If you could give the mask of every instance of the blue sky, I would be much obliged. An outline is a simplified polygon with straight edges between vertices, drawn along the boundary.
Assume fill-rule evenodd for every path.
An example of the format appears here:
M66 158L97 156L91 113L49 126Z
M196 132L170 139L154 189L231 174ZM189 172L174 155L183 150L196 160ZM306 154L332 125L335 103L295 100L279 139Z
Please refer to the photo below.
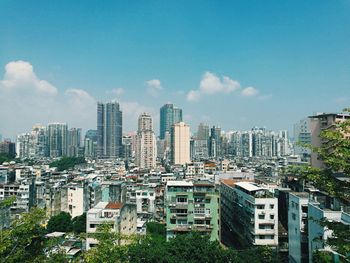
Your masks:
M66 121L71 127L96 128L95 104L97 100L105 101L115 99L120 102L124 111L124 131L135 130L137 116L143 111L148 111L154 116L156 129L158 134L159 109L165 102L172 102L183 109L186 121L194 132L200 121L221 126L225 130L234 129L245 130L255 126L265 126L270 129L290 129L298 120L315 112L337 112L350 104L350 0L296 1L126 1L30 1L0 0L0 100L0 133L7 137L14 137L16 133L28 131L35 122Z

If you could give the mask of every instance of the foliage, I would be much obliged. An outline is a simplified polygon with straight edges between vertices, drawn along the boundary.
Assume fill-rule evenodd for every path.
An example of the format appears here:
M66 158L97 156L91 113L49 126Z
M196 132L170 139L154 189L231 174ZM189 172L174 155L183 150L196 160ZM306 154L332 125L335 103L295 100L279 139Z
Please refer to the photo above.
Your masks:
M148 222L146 225L146 230L148 235L152 235L154 236L161 237L165 238L166 234L166 230L165 225L160 223L154 222Z
M72 229L71 219L71 215L69 213L65 212L60 212L60 213L56 215L51 217L48 222L47 226L47 230L49 233L54 232L70 232Z
M84 262L93 263L110 263L127 262L127 252L126 254L127 246L120 246L119 243L123 238L120 234L110 231L112 230L112 226L108 224L104 224L99 226L96 233L91 236L96 239L97 239L99 243L98 246L93 248L89 250L83 255L84 259Z
M77 234L84 233L86 232L86 213L84 213L81 215L73 218L71 222L72 230L73 232Z
M209 263L213 262L249 262L256 263L279 262L276 252L267 247L259 247L241 251L223 248L219 242L211 242L208 235L203 235L197 232L193 232L188 234L179 235L171 239L167 243L164 239L160 239L157 231L162 228L154 224L156 231L149 235L136 237L129 240L130 243L126 245L117 245L123 237L115 233L110 232L110 226L104 226L98 229L99 234L93 236L100 242L97 246L85 253L84 258L85 262L122 262L149 263L153 262L166 263L185 263L205 262Z
M72 232L72 231L77 234L84 233L86 232L86 213L83 214L72 219L70 214L66 212L60 212L59 214L51 217L48 222L47 227L47 232L51 233L52 232Z
M16 196L11 196L3 200L0 200L0 210L1 208L10 207L16 200Z
M13 160L14 160L14 158L8 154L4 153L0 153L0 164L2 164L4 162L9 162Z
M313 253L312 262L315 263L325 263L332 262L332 256L329 252L321 251L317 250L317 251Z
M57 167L58 172L59 171L62 171L67 170L74 167L75 165L87 163L84 157L67 157L65 156L60 159L52 162L48 165L51 167Z
M19 219L13 221L10 229L3 230L1 234L0 251L0 256L1 262L39 262L44 248L44 238L45 230L42 224L45 219L45 211L40 209L35 208L28 213L23 213Z

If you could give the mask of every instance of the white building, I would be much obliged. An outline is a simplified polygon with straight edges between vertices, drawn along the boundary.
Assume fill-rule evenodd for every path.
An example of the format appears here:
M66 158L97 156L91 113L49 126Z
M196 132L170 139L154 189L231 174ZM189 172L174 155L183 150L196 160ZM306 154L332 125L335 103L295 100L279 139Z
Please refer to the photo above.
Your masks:
M171 160L172 164L175 164L184 165L191 162L190 155L190 129L189 125L188 125L183 122L179 122L174 124L171 129Z
M135 205L110 202L99 202L94 208L90 209L87 213L86 233L89 235L97 232L98 226L107 223L113 224L113 231L127 236L137 233L137 216L136 209ZM86 239L86 249L88 250L97 245L98 241L91 236ZM118 244L125 244L126 241L120 240Z
M146 169L151 169L156 166L157 148L155 135L153 130L152 117L148 113L144 113L139 116L138 123L137 143L136 152L136 163L138 167Z
M231 235L235 235L242 243L242 245L259 245L278 246L278 200L266 189L252 182L236 182L232 180L224 180L221 185L221 198L222 202L221 206L222 222L224 226L232 231Z
M288 236L289 252L289 256L290 262L297 263L307 262L309 257L308 244L308 233L307 229L308 221L308 213L309 194L305 192L289 192L288 215Z
M69 213L72 217L72 218L78 216L82 215L86 210L84 196L84 187L80 185L76 184L70 184L65 187L67 191L67 206L65 211Z
M144 189L142 190L136 190L136 199L137 213L152 213L152 215L155 211L155 200L156 196L154 191L152 190Z

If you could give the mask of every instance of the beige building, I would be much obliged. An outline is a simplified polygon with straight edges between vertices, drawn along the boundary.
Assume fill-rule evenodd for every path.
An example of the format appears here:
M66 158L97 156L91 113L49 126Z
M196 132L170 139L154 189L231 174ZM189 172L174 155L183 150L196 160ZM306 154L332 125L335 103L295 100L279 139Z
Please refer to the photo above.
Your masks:
M157 157L156 150L157 150L156 143L155 135L153 130L152 117L148 113L144 113L139 116L138 123L137 141L136 156L136 163L138 167L145 169L153 169L156 165L156 155Z
M86 249L88 250L97 245L98 241L91 235L97 232L99 226L103 224L113 224L113 232L119 233L124 236L128 236L136 234L137 228L137 216L136 205L132 204L126 204L114 202L99 202L96 206L88 211L87 215L86 228L86 232L88 236L86 240ZM127 240L119 240L119 244L122 245L128 242Z
M189 125L188 125L183 122L179 122L179 123L174 124L171 129L171 160L172 164L178 164L183 165L189 163L191 163L190 152L190 129Z
M346 120L350 119L350 115L348 114L347 114L322 113L324 114L319 114L314 116L310 116L310 121L311 139L311 143L313 147L321 147L323 143L320 137L319 138L320 134L323 130L332 129L334 128L336 123L342 122ZM317 153L311 153L311 165L314 167L320 168L324 168L324 164L322 160L320 160ZM350 135L345 135L348 136Z

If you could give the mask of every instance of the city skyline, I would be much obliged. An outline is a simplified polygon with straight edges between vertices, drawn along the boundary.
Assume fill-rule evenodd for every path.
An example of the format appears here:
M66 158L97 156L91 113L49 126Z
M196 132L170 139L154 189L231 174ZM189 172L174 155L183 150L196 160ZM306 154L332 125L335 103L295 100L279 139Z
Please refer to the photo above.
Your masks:
M82 5L77 1L73 3L65 1L52 4L42 1L31 3L16 1L1 1L0 6L0 29L4 32L0 44L0 121L0 132L4 138L13 138L36 123L65 122L74 127L81 127L84 131L95 128L96 118L95 110L97 101L110 101L114 99L120 103L125 119L125 131L137 131L137 118L143 112L149 112L154 120L154 130L159 132L159 108L169 101L183 110L183 120L194 128L201 122L220 126L224 130L247 130L255 126L266 126L273 130L287 129L291 132L294 123L316 112L339 112L350 103L349 47L345 44L350 41L348 31L350 5L348 1L338 1L334 3L311 1L307 3L300 1L289 1L282 3L262 3L255 1L248 3L238 1L216 4L206 1L196 2L181 4L157 2L126 4L107 1L100 5L92 2Z

